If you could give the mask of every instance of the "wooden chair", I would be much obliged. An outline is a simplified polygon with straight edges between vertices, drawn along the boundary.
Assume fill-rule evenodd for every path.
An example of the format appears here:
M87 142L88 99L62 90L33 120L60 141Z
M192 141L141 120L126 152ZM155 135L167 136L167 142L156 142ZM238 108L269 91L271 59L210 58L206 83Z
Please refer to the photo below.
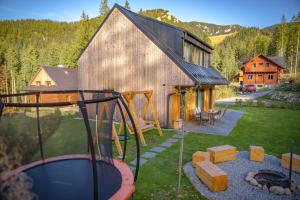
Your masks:
M209 123L210 119L210 116L208 112L202 111L200 115L201 121L202 122L204 122Z
M201 109L197 107L194 109L193 110L193 114L195 119L197 120L201 120Z

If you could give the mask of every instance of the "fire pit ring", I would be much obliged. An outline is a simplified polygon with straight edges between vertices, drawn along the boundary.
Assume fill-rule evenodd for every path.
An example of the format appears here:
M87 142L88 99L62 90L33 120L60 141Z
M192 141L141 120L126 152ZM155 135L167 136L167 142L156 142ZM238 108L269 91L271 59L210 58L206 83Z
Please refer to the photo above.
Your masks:
M259 170L257 174L253 176L255 177L254 178L259 184L264 185L265 185L269 188L273 186L279 186L284 188L288 188L290 185L289 179L286 175L281 172L273 170L263 169L264 170Z

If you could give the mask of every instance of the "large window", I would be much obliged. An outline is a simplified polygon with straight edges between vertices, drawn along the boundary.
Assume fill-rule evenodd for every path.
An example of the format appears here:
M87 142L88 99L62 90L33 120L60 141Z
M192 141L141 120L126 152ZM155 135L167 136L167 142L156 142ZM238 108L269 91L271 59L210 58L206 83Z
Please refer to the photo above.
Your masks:
M206 52L200 48L188 42L184 42L184 57L185 61L201 66L209 66L210 64L210 54Z

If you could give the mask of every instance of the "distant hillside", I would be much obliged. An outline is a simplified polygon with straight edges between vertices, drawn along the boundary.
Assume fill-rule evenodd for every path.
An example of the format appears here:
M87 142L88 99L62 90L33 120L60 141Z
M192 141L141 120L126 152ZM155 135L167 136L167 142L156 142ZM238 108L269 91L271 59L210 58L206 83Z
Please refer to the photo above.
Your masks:
M192 21L193 22L185 22L188 24L198 30L206 33L210 36L224 35L227 34L238 32L246 28L239 25L219 25L208 23Z
M139 14L153 18L160 21L184 28L200 37L201 38L207 39L208 36L226 35L227 34L238 32L242 30L246 28L239 25L218 25L209 23L192 21L193 22L183 22L178 19L174 16L167 10L161 9L153 9L151 10L141 11Z
M210 43L210 41L208 37L208 34L199 29L196 28L192 25L188 23L183 22L178 19L174 16L167 10L161 9L151 9L153 10L140 11L139 14L167 23L175 26L183 28L189 31L205 41Z
M210 40L212 45L215 46L219 44L225 40L228 36L232 36L236 34L238 32L235 32L231 33L222 35L218 35L209 37Z

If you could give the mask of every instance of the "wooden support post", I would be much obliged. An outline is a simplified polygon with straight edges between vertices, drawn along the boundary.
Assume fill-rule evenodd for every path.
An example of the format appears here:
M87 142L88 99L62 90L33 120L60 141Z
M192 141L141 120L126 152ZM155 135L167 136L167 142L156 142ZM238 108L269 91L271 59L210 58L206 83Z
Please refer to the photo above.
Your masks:
M139 136L141 140L142 145L146 145L146 142L142 132L141 128L139 124L138 117L136 113L136 111L132 101L134 96L134 94L130 92L126 92L124 93L123 94L123 95L126 101L127 101L128 107L132 115L137 131Z
M113 122L112 131L112 135L114 139L117 151L118 151L119 156L122 156L123 155L123 151L120 143L119 138L116 131L115 125Z
M150 108L150 110L154 120L154 122L156 126L160 136L164 135L163 134L162 130L161 129L160 124L158 120L157 114L156 114L154 105L151 99L153 92L154 91L148 91L150 92L145 92L144 94L147 100L148 104Z

